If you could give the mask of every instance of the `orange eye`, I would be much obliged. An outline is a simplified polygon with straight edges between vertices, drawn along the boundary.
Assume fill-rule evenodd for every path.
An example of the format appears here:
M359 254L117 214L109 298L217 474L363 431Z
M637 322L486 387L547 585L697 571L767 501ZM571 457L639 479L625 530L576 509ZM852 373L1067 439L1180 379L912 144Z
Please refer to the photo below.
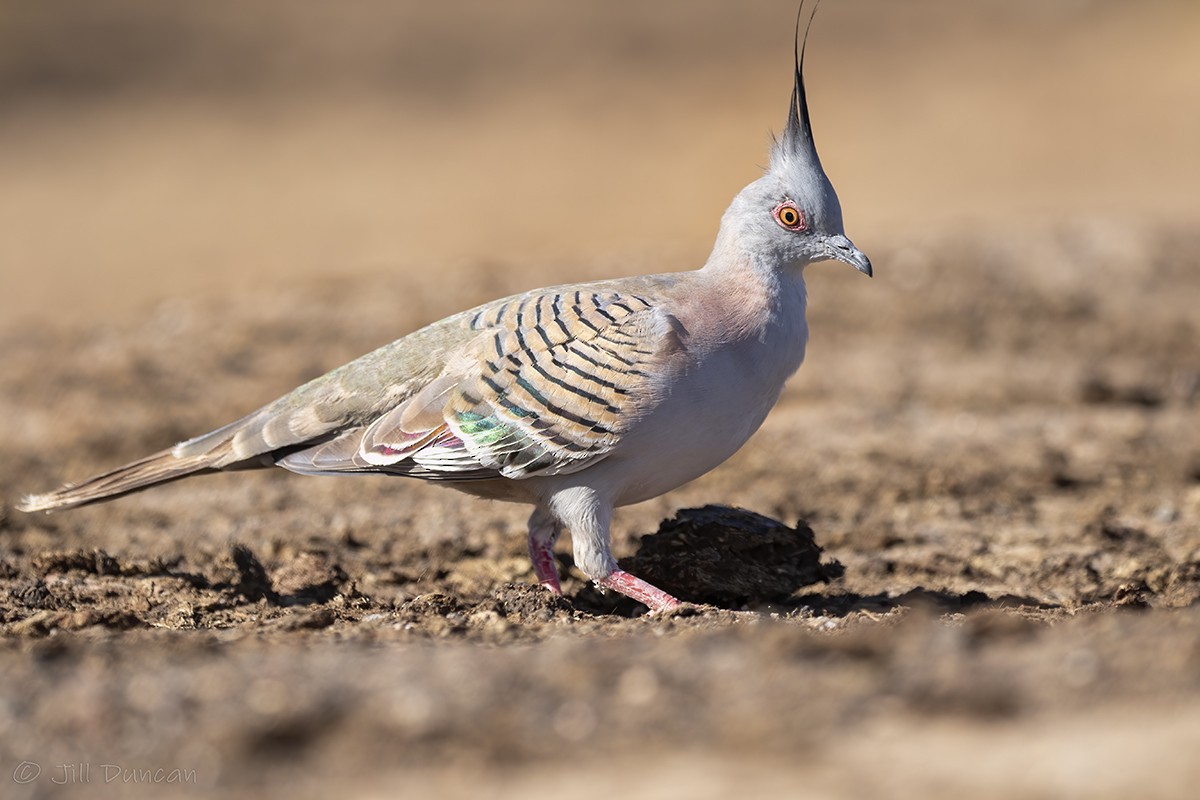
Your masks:
M791 201L786 201L777 206L773 211L773 216L781 227L793 231L802 231L806 229L806 221L803 212L798 209Z

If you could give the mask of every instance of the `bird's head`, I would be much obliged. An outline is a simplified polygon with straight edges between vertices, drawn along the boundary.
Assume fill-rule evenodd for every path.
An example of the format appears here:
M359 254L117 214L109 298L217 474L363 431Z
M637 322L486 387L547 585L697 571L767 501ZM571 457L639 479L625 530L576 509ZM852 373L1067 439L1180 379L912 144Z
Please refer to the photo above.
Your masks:
M802 266L818 261L837 260L848 264L871 277L871 261L845 235L839 199L820 162L813 139L803 77L804 47L807 40L808 26L800 42L798 14L796 33L798 47L794 57L794 82L786 127L782 135L775 140L766 173L741 191L730 206L722 222L723 234L732 234L741 248L785 267Z

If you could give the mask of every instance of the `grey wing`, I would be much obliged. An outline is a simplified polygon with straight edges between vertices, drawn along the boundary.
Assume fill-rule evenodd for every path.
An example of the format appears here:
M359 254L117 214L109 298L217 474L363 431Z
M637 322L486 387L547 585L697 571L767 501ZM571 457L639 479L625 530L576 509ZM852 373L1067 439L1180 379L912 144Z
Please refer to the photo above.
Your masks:
M447 355L442 373L411 397L370 423L279 459L279 465L303 473L385 472L427 479L460 481L502 477L513 479L574 472L613 452L626 432L660 400L664 359L679 345L673 319L649 300L636 294L580 289L527 295L500 302L473 313L468 324L475 336Z

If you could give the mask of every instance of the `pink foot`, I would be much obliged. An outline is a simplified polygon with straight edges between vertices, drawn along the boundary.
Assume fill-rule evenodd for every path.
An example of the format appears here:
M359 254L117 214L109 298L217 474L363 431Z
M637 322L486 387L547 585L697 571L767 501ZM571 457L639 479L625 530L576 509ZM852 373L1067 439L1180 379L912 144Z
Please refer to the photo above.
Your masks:
M556 595L562 595L562 591L553 552L553 540L547 541L540 541L531 536L529 540L529 553L539 583Z
M681 604L678 599L647 582L635 576L617 568L608 577L594 581L600 587L604 589L610 589L644 604L653 612L674 608Z

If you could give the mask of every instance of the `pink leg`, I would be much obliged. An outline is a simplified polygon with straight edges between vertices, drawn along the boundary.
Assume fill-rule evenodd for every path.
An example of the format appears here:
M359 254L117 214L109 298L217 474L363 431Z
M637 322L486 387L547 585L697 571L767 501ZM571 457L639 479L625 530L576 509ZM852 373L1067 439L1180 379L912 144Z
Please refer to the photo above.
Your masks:
M616 569L605 578L594 581L597 585L604 589L610 589L644 604L653 612L670 609L680 605L680 600L645 581L620 569Z
M553 551L554 544L561 532L561 527L549 514L538 508L531 516L529 522L528 547L531 560L539 583L558 596L562 592Z

